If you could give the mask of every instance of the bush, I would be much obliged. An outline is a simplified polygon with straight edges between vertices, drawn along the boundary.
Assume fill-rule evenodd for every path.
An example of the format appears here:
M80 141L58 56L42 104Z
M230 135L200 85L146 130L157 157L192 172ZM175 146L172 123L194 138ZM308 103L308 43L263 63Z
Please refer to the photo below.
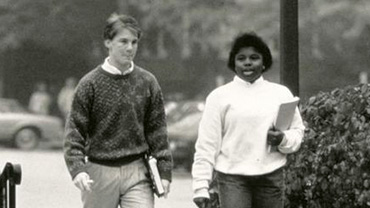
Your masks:
M361 84L356 86L349 86L342 89L336 89L328 93L321 92L315 96L311 97L306 103L302 105L302 116L307 128L305 132L305 136L300 151L294 154L289 155L286 173L286 194L288 205L293 208L303 207L316 208L347 208L370 207L370 85L365 84Z

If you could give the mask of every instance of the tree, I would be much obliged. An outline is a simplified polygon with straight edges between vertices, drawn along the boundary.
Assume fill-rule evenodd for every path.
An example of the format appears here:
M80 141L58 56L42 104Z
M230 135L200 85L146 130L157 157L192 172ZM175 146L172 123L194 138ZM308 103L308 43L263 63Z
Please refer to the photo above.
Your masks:
M91 0L81 1L67 0L63 1L51 0L2 0L0 6L0 42L2 46L0 53L1 64L5 64L15 56L19 56L30 65L41 65L37 62L48 62L55 73L45 73L41 75L53 80L72 74L79 76L98 64L106 55L101 36L103 26L107 17L114 12L122 12L133 16L138 19L145 32L139 50L138 61L152 70L166 86L180 86L167 88L171 90L186 90L191 93L198 92L202 89L205 93L215 87L214 78L220 75L229 79L232 75L225 68L231 42L237 34L247 31L254 31L267 41L272 50L275 61L279 62L279 1L261 0L190 0L186 1L172 0L121 0L104 2ZM362 44L368 39L370 2L365 0L317 0L307 1L301 0L299 4L301 92L303 98L323 89L330 89L339 85L356 82L358 73L370 66L369 53L369 44ZM50 60L31 60L21 54L29 49L53 55ZM68 59L59 64L54 63L58 56ZM12 94L14 87L11 83L8 94ZM331 77L330 81L323 81L321 77ZM9 70L19 70L15 63L14 68ZM279 64L275 64L274 68L279 68ZM12 58L8 55L12 51Z
M358 0L354 1L348 0L341 0L337 1L329 0L315 0L313 1L300 1L300 43L302 87L307 97L321 90L329 90L343 85L354 84L358 82L358 76L361 71L367 71L370 63L367 57L370 55L369 50L369 44L366 44L365 38L369 33L369 20L370 1ZM328 77L330 77L330 81L324 81Z

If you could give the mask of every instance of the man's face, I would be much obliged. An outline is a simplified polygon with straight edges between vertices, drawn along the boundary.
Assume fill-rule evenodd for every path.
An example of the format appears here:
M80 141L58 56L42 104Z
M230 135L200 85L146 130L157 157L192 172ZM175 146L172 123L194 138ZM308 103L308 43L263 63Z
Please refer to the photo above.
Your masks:
M121 69L125 70L129 68L136 54L138 46L138 39L137 34L136 34L128 29L124 28L123 28L118 31L118 32L115 37L111 40L107 40L105 41L105 45L109 50L109 60L110 64L111 64L119 69Z

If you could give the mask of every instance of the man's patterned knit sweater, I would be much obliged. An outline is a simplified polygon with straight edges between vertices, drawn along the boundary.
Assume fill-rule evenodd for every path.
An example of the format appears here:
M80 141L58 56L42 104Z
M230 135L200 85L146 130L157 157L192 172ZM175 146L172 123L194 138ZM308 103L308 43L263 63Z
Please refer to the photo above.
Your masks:
M84 76L81 80L77 87L73 101L71 111L66 125L64 146L66 163L73 179L79 172L86 172L85 167L85 156L90 160L96 160L103 164L116 164L128 158L144 153L149 149L152 155L157 158L159 171L162 178L171 180L172 158L168 147L166 123L162 93L155 77L147 71L135 65L133 72L126 75L115 75L105 71L99 66Z

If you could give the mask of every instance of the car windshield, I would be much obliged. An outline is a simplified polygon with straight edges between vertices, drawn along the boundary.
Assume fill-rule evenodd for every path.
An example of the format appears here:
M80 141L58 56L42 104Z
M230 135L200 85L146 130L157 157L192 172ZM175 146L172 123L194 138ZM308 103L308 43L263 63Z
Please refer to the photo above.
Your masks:
M28 111L21 105L21 104L14 100L0 100L0 113L24 113Z

